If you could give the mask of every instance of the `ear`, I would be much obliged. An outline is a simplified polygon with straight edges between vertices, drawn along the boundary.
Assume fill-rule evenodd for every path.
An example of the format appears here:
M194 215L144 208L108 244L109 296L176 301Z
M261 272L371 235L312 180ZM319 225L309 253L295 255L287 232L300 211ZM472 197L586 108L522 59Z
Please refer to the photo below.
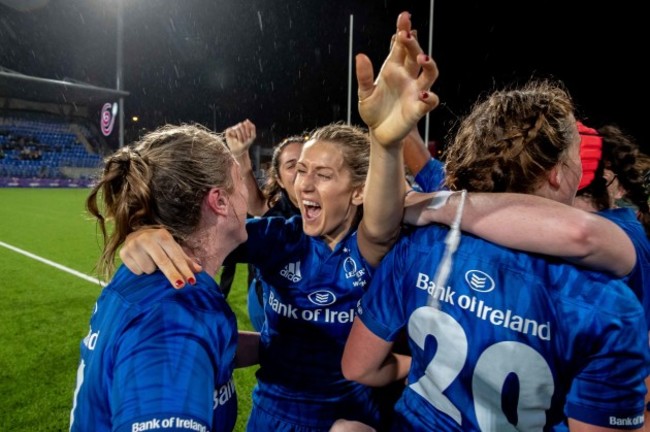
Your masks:
M275 176L276 181L281 188L285 190L286 190L286 188L280 177L281 176Z
M206 196L205 201L209 209L218 215L227 216L230 203L227 196L223 190L218 188L211 188Z
M352 193L351 201L353 205L355 205L359 206L363 204L364 194L364 187L363 185L354 189Z
M620 182L617 182L616 192L614 194L614 198L617 199L623 199L626 193L626 192L623 186L620 185Z
M563 181L563 173L561 168L561 164L556 164L551 170L548 175L548 182L553 190L559 189L562 181Z

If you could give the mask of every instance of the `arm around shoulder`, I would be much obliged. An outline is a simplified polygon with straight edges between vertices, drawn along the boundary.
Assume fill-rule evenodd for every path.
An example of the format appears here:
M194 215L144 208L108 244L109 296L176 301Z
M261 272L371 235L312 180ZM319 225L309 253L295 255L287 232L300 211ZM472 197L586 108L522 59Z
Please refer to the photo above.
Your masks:
M619 277L627 275L636 265L636 251L630 238L619 226L601 216L548 199L532 195L512 193L469 193L462 217L461 229L495 243L514 249L560 257L576 264L611 273ZM405 222L420 225L433 222L451 225L459 201L457 196L451 196L444 206L434 208L430 207L427 197L435 197L435 194L419 195L410 194L409 198L413 204L406 210Z

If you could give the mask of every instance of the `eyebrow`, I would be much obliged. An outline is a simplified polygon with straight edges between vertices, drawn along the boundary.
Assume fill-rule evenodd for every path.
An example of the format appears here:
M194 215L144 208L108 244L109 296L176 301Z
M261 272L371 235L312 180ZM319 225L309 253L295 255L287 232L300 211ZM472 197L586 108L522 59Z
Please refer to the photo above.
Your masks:
M326 166L317 166L313 169L317 171L324 170L336 171L336 169L332 167ZM305 163L298 160L297 163L298 164L305 166L306 166Z

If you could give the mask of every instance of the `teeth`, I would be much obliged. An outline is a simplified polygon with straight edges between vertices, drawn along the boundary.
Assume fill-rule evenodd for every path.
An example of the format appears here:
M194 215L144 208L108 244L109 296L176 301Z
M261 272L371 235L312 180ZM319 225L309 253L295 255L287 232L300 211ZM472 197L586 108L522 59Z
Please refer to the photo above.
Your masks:
M303 205L308 206L319 207L321 206L317 203L312 201L304 200L303 201Z

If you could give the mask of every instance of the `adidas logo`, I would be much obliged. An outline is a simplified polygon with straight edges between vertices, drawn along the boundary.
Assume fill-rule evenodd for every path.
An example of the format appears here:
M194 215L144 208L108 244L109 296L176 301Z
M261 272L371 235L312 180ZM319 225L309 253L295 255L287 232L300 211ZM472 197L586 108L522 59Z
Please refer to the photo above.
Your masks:
M300 260L295 263L289 263L281 270L280 275L295 283L301 281L302 277L300 270Z

